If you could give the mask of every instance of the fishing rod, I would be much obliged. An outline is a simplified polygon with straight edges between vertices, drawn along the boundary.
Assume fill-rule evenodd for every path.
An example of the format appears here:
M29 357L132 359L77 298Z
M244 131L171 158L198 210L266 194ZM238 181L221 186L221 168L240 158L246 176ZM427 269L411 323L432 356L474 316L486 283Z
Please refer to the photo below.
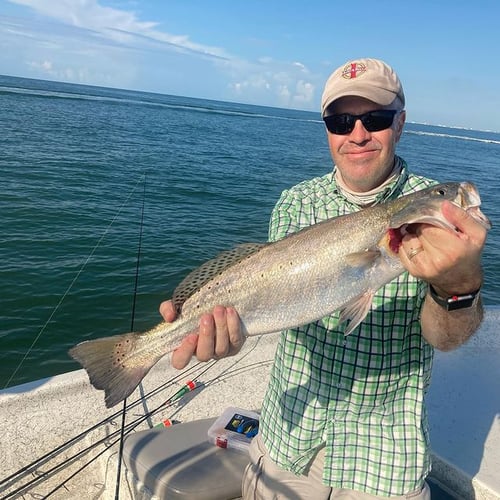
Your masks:
M69 465L95 449L102 444L106 445L104 450L79 468L76 473L65 479L52 490L51 494L57 491L71 480L77 474L82 471L118 442L118 440L110 442L120 431L116 431L95 442L91 445L67 458L61 463L41 473L38 468L56 458L58 454L67 449L78 441L87 436L101 425L111 422L122 412L118 411L109 417L96 424L24 468L0 482L4 487L0 490L5 491L21 480L27 475L31 474L36 476L1 499L3 500L10 499L22 494L60 472ZM215 377L192 388L194 393L246 371L269 364L272 360L263 360L244 367L237 367L245 357L249 356L261 339L258 339L255 345L242 356L235 360L233 364ZM182 378L191 377L195 380L198 380L211 370L219 361L213 360L207 363L201 361L184 370L177 376L160 385L145 395L146 399L155 396L177 382ZM176 392L165 401L152 410L147 412L128 424L125 430L125 437L138 426L148 420L159 412L172 407L174 403L178 403L181 397L191 391L186 390L187 383L182 388ZM139 398L133 402L127 405L127 409L131 410L143 402L143 398ZM176 414L178 409L169 416L168 421ZM10 484L5 484L10 480Z
M87 265L99 247L120 214L139 185L141 179L139 178L135 185L134 185L126 199L121 206L90 253L85 260L70 283L46 321L25 353L23 357L5 384L3 389L7 388L15 377L41 337L57 312Z
M59 464L41 473L35 468L30 469L32 474L37 474L34 478L2 498L4 500L15 498L27 492L34 487L60 472L74 462L95 449L102 444L105 445L104 449L83 465L74 473L61 482L48 494L44 498L48 497L63 487L72 479L93 463L118 442L121 437L113 440L122 430L118 430L95 442L86 448L76 453ZM272 359L260 361L247 366L234 368L240 363L242 358L238 358L230 367L225 368L223 372L205 382L193 384L186 383L165 401L155 408L126 425L124 436L128 436L132 432L141 424L145 422L158 413L172 407L181 400L183 396L190 392L194 394L199 391L243 372L253 369L258 366L264 366L270 363ZM194 380L198 380L207 373L220 361L213 360L208 363L198 363L193 367L183 371L177 378L178 379L190 372ZM167 383L165 383L150 392L157 395ZM176 409L166 420L170 420L180 409ZM256 346L256 345L242 356L247 357ZM133 403L136 405L142 402L140 398ZM205 368L199 370L201 364ZM130 403L129 409L134 405ZM117 412L115 416L121 413Z
M134 193L137 189L142 179L141 175L134 185L118 210L93 248L90 253L83 262L79 269L48 318L42 327L22 359L13 372L3 388L7 388L18 372L47 327L78 279L107 235L117 219L120 215ZM0 482L0 486L11 479L16 473ZM109 418L114 418L118 415L116 414ZM144 174L144 178L146 174L145 171Z
M119 410L97 423L91 426L47 453L0 481L0 491L4 491L21 480L26 476L33 473L39 468L73 445L85 438L89 434L105 424L112 423L115 419L121 415L121 410ZM181 372L176 376L163 383L132 402L127 404L127 409L130 410L142 404L145 399L151 398L166 390L173 385L177 383L183 378L191 376L201 364L206 364L200 362ZM148 417L153 416L147 411Z
M87 467L118 442L120 443L116 484L115 499L119 499L119 489L123 451L124 438L138 426L160 411L171 407L179 397L179 390L169 399L151 411L147 411L144 415L127 424L125 423L126 412L143 403L147 398L157 394L173 384L177 380L199 367L200 363L188 369L129 404L125 399L122 409L92 426L35 461L6 478L0 482L0 491L5 491L21 481L30 473L37 476L8 494L4 499L13 498L26 492L31 488L52 477L101 445L105 443L105 448L77 471L54 488L45 498L57 491L64 486L77 474ZM40 467L55 459L61 454L106 423L111 423L121 414L122 420L120 429L103 438L65 459L60 463L43 472L38 471ZM136 191L139 182L137 182L125 201L91 252L33 343L31 349L39 338L63 301L86 266L134 192ZM131 324L131 331L134 331L134 322L138 289L139 269L144 221L146 184L146 176L144 173L144 182L139 241L137 253ZM9 380L13 378L29 353L28 352ZM207 365L201 374L206 372L214 366L215 362ZM220 378L220 376L212 379L210 385ZM113 440L119 434L118 438Z
M142 416L130 424L128 424L125 433L120 430L105 438L102 440L108 440L112 437L116 436L119 432L120 435L117 439L106 446L103 450L72 474L65 480L58 485L46 495L43 498L47 498L64 486L73 478L84 470L105 453L110 448L129 434L142 423L162 409L164 409L164 404L169 403L168 407L173 405L182 397L188 392L200 389L205 386L195 386L187 391L180 389L172 398L172 400L168 400L160 405L147 415ZM217 361L215 361L211 366L206 368L205 372L212 367ZM179 393L180 396L176 397ZM116 495L116 489L115 491L115 497Z
M131 315L131 326L130 331L135 331L135 317L140 265L140 260L142 245L144 222L146 191L146 172L144 178L143 192L141 214L141 219L139 229L139 236L136 260L136 265L134 285L133 301ZM123 401L121 426L120 441L118 454L117 475L115 487L115 500L119 500L120 480L121 476L123 452L125 424L127 411L126 397ZM142 388L142 381L140 385Z
M223 379L219 374L209 382L205 384L193 387L188 390L182 388L164 403L158 406L146 415L140 417L128 425L124 436L128 436L136 427L156 413L163 409L166 403L170 407L187 393L205 388L214 383ZM48 493L44 498L47 498L64 486L74 477L89 466L122 438L120 434L120 437L111 443L102 451L81 467L65 480ZM257 366L271 362L272 360L254 363L243 369L240 368L232 371L226 371L226 377ZM198 374L198 378L209 371L219 360L213 360L213 362ZM120 431L114 431L116 432L106 437L102 441L115 437ZM242 360L240 359L232 365L234 366ZM171 417L176 413L174 412ZM249 354L248 352L245 356Z
M121 439L122 429L118 429L81 450L66 458L60 463L43 472L38 471L39 467L56 458L58 454L64 451L104 423L111 422L112 418L121 414L121 410L97 424L38 460L2 481L5 486L1 488L3 492L30 474L36 475L32 479L1 498L1 500L11 499L26 492L31 488L54 476L60 471L92 451L104 443L105 448L77 471L78 474L113 446ZM160 412L173 406L188 393L202 390L206 384L191 385L186 391L187 384L183 384L183 386L167 399L152 410L125 425L124 437L128 435L141 424ZM198 363L193 367L182 372L176 379L186 376L186 372L193 372L203 364L204 368L196 374L195 380L202 376L218 362L214 360L209 363ZM54 488L50 494L58 490L77 474L72 474ZM128 405L128 409L141 403L141 397L132 404ZM150 394L158 394L160 388L155 388ZM117 440L109 441L120 435ZM49 494L43 497L48 498ZM7 484L10 479L14 479Z
M61 305L100 245L136 190L139 185L140 180L144 178L143 187L143 194L140 230L136 268L132 313L132 332L133 328L136 306L138 283L140 255L142 243L146 186L146 171L142 177L140 177L133 187L117 212L92 250L83 263L56 306L43 326L20 362L6 383L5 388L9 385L19 370ZM122 430L124 427L125 412L145 400L142 398L128 406L124 400L124 406L122 411L114 414L58 447L32 463L9 476L0 482L0 487L4 490L17 482L57 455L82 439L89 433L105 423L111 421L122 413Z

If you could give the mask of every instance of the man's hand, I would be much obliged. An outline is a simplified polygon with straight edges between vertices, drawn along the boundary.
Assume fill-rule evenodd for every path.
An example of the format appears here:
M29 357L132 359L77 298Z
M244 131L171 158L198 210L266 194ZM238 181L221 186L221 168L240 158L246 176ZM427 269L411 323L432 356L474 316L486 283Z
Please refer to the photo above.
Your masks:
M198 332L191 333L185 337L181 344L172 355L171 363L174 368L183 369L195 355L199 361L206 361L234 355L239 352L245 340L240 327L240 320L236 311L230 307L216 306L211 314L203 314L200 319ZM174 321L176 316L175 310L171 301L165 301L160 304L160 312L165 321L170 322Z
M481 287L483 277L481 265L481 254L486 240L487 230L464 210L447 201L443 203L442 211L447 220L458 229L456 233L426 224L417 224L413 233L405 235L402 244L401 260L411 274L432 284L440 296L445 296L457 293L466 293L474 291Z
M416 225L414 233L404 236L400 253L401 262L411 274L426 281L431 284L439 296L444 297L456 294L466 294L477 290L482 286L483 276L481 264L481 254L486 240L487 230L471 216L460 208L449 202L443 202L442 211L447 220L458 229L454 232L424 224ZM422 335L429 343L438 349L447 351L462 345L478 329L483 317L483 309L480 296L472 307L451 311L446 310L427 294L421 314Z

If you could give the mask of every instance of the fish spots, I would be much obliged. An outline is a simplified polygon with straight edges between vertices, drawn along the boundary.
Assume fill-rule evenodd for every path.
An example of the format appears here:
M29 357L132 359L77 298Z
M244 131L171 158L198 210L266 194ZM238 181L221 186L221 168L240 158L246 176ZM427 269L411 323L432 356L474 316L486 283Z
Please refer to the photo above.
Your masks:
M128 338L116 343L112 356L111 363L113 367L117 367L126 368L125 362L127 358L127 354L128 354L130 350L131 340Z
M125 359L125 355L121 354L123 355L119 355L112 360L112 365L115 367L120 366L123 368L125 368L125 364L124 363Z
M181 314L183 304L191 297L201 289L208 285L212 288L219 286L219 282L213 283L212 280L222 277L233 266L242 261L246 261L261 249L267 245L267 243L245 243L223 252L214 258L206 262L196 269L187 275L185 279L178 285L174 292L172 299L177 314Z
M292 267L296 264L292 261L287 261L289 262L281 263L279 264L278 268L279 270L283 270L289 266L290 267Z

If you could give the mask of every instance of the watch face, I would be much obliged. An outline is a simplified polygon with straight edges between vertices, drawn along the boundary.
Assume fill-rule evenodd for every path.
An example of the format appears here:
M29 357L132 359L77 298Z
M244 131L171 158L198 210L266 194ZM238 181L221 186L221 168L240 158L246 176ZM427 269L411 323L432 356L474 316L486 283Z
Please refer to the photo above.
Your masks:
M434 301L444 308L449 311L472 307L476 298L479 294L479 290L476 291L469 294L459 295L455 295L444 298L439 296L431 285L429 285L429 291Z
M469 294L461 296L454 296L446 298L447 306L447 310L455 310L464 308L468 308L472 306L477 295L476 293L472 294Z

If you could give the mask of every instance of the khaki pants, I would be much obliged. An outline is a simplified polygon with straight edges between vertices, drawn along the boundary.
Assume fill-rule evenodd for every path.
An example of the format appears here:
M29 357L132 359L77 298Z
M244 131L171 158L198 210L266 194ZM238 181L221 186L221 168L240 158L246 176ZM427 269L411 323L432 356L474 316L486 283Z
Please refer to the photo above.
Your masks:
M328 500L332 499L347 500L372 500L385 498L351 490L330 488L322 483L322 474L324 458L324 449L320 449L304 475L298 475L280 468L270 459L259 435L253 439L250 449L250 463L246 468L243 480L242 492L244 500ZM423 489L409 494L390 498L395 499L430 500L431 496L429 487L426 483Z

